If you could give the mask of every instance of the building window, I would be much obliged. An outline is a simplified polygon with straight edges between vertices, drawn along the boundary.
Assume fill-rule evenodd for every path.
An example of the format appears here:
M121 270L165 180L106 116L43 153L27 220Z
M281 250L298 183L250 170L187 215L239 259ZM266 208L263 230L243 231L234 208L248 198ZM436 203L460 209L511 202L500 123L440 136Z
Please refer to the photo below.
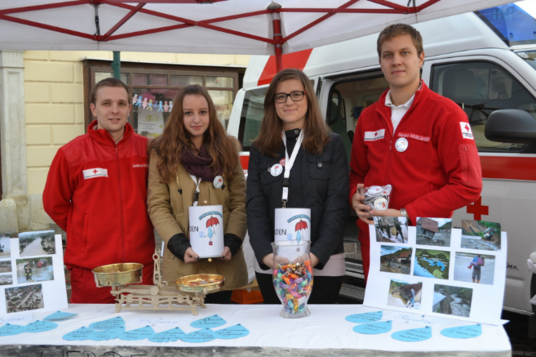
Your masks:
M238 67L168 65L129 63L121 63L121 79L130 89L133 98L133 109L129 118L129 122L137 133L149 137L156 137L161 134L173 106L173 100L180 89L188 85L199 84L207 89L216 107L218 118L225 128L227 127L235 96L240 84L245 68ZM112 75L111 65L109 61L85 60L84 65L84 71L86 87L85 106L85 120L87 126L93 119L89 106L89 95L93 86L99 81Z

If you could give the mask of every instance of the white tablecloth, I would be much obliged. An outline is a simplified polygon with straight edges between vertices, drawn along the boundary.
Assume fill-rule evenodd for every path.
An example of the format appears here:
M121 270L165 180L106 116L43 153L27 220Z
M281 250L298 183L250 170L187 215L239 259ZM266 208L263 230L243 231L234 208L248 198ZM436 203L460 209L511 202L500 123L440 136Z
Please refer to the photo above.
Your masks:
M442 319L432 326L432 339L420 342L401 342L391 338L392 332L425 326L408 323L394 318L391 332L375 335L365 335L356 333L352 329L356 324L344 320L347 315L379 310L359 305L308 305L311 312L309 317L298 319L285 319L279 316L281 306L273 305L207 305L207 309L198 308L199 316L193 316L189 311L122 311L116 315L114 305L97 305L71 304L67 311L78 314L73 318L56 322L59 326L55 329L47 332L0 337L0 345L6 345L107 346L158 346L207 347L212 346L317 349L342 350L349 349L358 351L425 352L435 355L439 352L464 352L474 356L478 353L496 352L492 355L507 356L511 355L511 346L503 326L482 325L482 336L469 339L453 339L440 335L443 328L461 325L459 321ZM161 332L177 326L187 333L199 330L189 326L193 321L213 315L217 315L226 320L226 324L213 330L241 324L251 332L248 336L230 340L217 339L209 342L199 343L189 343L180 341L165 343L153 343L147 340L135 341L123 341L118 339L97 342L91 341L64 341L62 336L83 326L89 327L91 323L121 316L126 322L126 331L142 327L148 320L155 332ZM389 320L394 314L385 309L383 320ZM35 313L34 319L42 319L50 313Z

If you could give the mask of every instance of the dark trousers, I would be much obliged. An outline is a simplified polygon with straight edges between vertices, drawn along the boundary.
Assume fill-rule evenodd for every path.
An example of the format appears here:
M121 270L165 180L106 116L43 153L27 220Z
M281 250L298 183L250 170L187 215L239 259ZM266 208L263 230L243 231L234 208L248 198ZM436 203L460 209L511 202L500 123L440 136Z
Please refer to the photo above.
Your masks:
M335 304L337 301L340 289L341 288L344 276L331 277L323 276L318 276L313 278L313 288L307 304ZM259 287L264 300L264 304L282 304L275 291L273 284L273 279L271 274L264 274L256 272L256 276Z

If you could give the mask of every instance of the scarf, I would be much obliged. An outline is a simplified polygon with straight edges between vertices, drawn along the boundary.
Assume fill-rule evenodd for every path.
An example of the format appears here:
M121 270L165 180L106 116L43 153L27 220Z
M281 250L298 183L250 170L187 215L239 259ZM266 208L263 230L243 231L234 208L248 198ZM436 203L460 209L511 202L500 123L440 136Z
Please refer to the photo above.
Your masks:
M181 163L186 170L189 174L194 176L199 179L200 178L204 181L212 182L217 174L221 174L221 172L215 173L213 168L209 166L213 163L213 159L208 152L205 146L202 146L199 151L194 151L191 147L186 146L184 151L181 157Z

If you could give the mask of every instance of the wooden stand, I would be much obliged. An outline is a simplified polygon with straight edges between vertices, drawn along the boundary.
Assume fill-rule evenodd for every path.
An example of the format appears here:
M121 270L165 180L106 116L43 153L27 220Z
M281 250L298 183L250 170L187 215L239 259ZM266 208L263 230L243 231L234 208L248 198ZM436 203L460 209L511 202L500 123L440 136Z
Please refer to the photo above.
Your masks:
M162 280L160 268L160 257L157 251L153 256L154 266L153 278L156 285L140 285L118 286L112 286L111 294L116 297L116 313L122 310L191 310L194 316L198 316L197 306L205 308L204 300L207 294L206 290L198 292L186 292L177 290L175 287L167 287L168 283Z

